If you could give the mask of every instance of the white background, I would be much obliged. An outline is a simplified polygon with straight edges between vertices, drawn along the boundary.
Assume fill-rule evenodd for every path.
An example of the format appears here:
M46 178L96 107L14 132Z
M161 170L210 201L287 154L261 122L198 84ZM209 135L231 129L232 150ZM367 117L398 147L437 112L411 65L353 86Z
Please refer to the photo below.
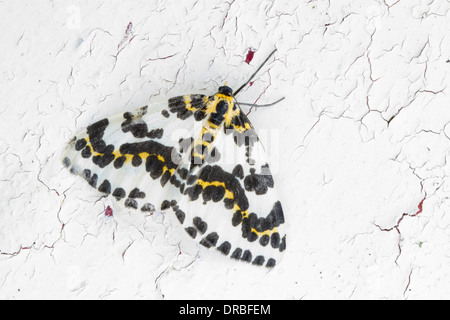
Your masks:
M6 299L319 299L437 299L450 298L450 192L448 155L450 147L450 4L449 0L277 1L210 0L92 1L9 0L0 2L0 299ZM270 271L221 257L191 243L162 213L149 216L123 210L62 167L60 160L61 149L78 130L103 117L139 107L155 100L188 93L213 94L225 81L236 90L276 46L278 52L261 71L253 85L239 94L242 102L269 103L283 96L287 99L273 107L251 111L249 116L255 128L277 132L281 144L270 146L279 156L273 166L287 224L287 251L280 265ZM246 65L245 58L249 48L256 50L253 61ZM105 207L113 207L113 217L105 217ZM131 21L131 33L125 33Z

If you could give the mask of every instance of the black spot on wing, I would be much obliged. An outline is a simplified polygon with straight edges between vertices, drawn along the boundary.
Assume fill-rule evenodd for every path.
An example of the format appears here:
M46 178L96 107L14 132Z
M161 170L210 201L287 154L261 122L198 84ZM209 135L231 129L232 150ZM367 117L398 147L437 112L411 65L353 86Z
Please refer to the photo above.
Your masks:
M230 257L234 259L240 259L242 254L242 249L240 248L236 248L233 252Z
M148 128L146 122L132 123L131 115L130 118L126 120L122 123L122 130L124 133L131 132L134 137L139 138L144 138L148 132ZM126 113L125 115L129 114L130 113Z
M177 171L181 178L181 179L186 180L188 174L188 170L185 168L179 168Z
M164 131L164 129L162 128L157 128L159 129L154 129L147 133L147 138L156 139L161 139L163 135Z
M92 160L95 164L102 168L103 168L113 161L116 157L111 153L115 150L113 145L107 145L103 139L104 132L109 124L109 120L106 118L91 125L86 128L89 138L89 142L95 152L102 154L102 155L93 156ZM85 147L82 152L82 156L88 158L90 157L91 153L89 146Z
M260 239L259 241L260 245L264 247L269 243L270 237L267 235L263 235Z
M161 205L161 210L165 210L169 208L171 207L169 206L171 206L169 201L168 200L164 200Z
M155 210L155 208L153 204L149 203L145 203L141 208L141 211L146 212L154 212Z
M102 155L97 155L93 156L92 161L101 168L103 168L110 164L111 162L115 160L115 155L113 154L114 150L114 146L112 145L107 145L103 150L102 148L100 152L95 149L94 150L98 152L102 153Z
M78 167L74 166L73 165L70 169L70 172L73 174L77 175L79 171L78 172Z
M203 221L200 217L195 217L193 220L193 224L200 233L204 234L206 232L207 228L207 223Z
M197 234L197 230L193 227L190 226L190 227L185 228L186 232L193 238L195 238Z
M75 144L75 150L78 151L79 151L86 147L87 141L83 138L78 140L77 140Z
M225 188L222 186L216 186L210 185L203 189L202 196L203 194L203 200L206 202L212 200L213 202L217 202L223 199L223 198L225 194Z
M87 169L84 169L82 173L81 172L81 177L87 180L89 180L91 177L91 170Z
M217 246L217 250L221 252L222 254L227 255L229 254L231 248L231 244L227 241L223 242L218 248Z
M262 266L264 264L265 258L262 256L260 255L256 257L255 258L252 263L254 265Z
M280 244L280 237L279 233L273 233L271 236L270 242L273 249L274 248L278 248Z
M129 194L129 198L145 198L145 193L139 190L139 188L134 188Z
M132 166L137 167L141 165L143 161L142 158L138 155L134 155L131 162L132 164Z
M218 234L215 232L213 232L209 234L200 241L200 244L208 248L216 246L217 242L219 238Z
M177 218L181 224L183 224L186 216L184 212L185 211L183 211L177 206L173 206L173 209Z
M131 208L136 209L138 208L138 204L136 200L128 198L125 201L125 206Z
M277 264L276 263L275 259L272 258L268 259L268 260L266 264L266 267L273 267Z
M170 179L171 177L171 175L170 171L166 170L168 171L165 171L161 177L160 182L160 183L163 188Z
M88 182L92 187L96 188L97 184L98 177L97 174L92 175L88 180Z
M284 237L281 239L280 247L279 245L279 251L282 252L286 249L286 236L282 236Z
M249 250L245 250L242 255L240 259L243 261L247 262L251 262L252 258L252 255L250 251Z
M102 192L109 194L111 193L111 185L110 183L106 178L98 188L99 191Z
M89 147L90 146L86 146L82 151L81 154L83 158L88 158L92 155L91 150Z
M65 167L69 167L71 163L70 159L67 157L66 156L63 160L63 164Z
M98 121L90 125L86 128L87 132L87 133L90 137L91 135L95 138L93 142L91 138L90 140L91 144L94 145L98 143L102 144L100 140L103 136L104 131L109 124L109 120L106 118L103 119Z
M174 210L178 209L177 202L176 200L170 200L172 201L166 200L164 200L161 205L161 210L166 210L171 207L175 208L174 209Z
M113 191L112 196L113 196L118 200L119 200L125 197L126 195L126 193L124 189L119 187L120 188L117 188Z
M129 132L136 138L141 138L160 139L163 134L163 129L159 128L150 130L149 129L146 123L142 120L142 116L147 113L147 106L137 109L136 113L129 112L125 112L122 116L126 119L121 124L122 131L125 133Z
M122 156L121 157L117 157L114 162L113 164L116 169L120 169L122 167L126 160L126 157Z
M242 179L244 177L244 173L242 165L238 164L239 165L236 165L232 172L233 175L240 179Z
M256 174L254 168L250 169L250 174L245 177L244 182L244 186L247 191L254 191L257 195L261 195L267 193L268 188L274 188L274 182L273 178L268 169L268 165L266 165L261 167L261 174Z
M242 215L242 211L240 210L239 210L235 212L232 217L232 225L235 227L239 225L242 221L243 217Z
M163 109L161 113L165 118L169 118L170 116L169 112L165 109L164 110Z
M204 112L200 112L204 109L205 105L205 99L204 101L205 96L200 94L193 94L189 96L190 103L189 110L185 100L185 96L179 96L168 99L168 107L170 112L175 114L180 119L185 120L191 116L195 113L194 119L197 121L203 120L206 115Z

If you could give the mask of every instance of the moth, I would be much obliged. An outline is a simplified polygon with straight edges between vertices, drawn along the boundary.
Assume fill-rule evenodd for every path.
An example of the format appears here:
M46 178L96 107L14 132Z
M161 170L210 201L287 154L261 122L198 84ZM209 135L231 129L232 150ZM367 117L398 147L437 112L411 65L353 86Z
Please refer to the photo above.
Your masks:
M247 81L235 92L225 84L214 95L191 94L169 98L167 102L151 106L144 106L134 111L121 113L98 121L77 133L66 147L62 158L63 163L71 172L84 178L93 188L114 198L125 207L146 213L157 211L172 212L183 226L188 235L202 246L216 250L226 256L259 266L274 267L286 248L285 222L282 206L275 189L275 182L271 174L263 147L251 123L239 105L252 105L237 102L235 97L251 80L275 52L274 50Z

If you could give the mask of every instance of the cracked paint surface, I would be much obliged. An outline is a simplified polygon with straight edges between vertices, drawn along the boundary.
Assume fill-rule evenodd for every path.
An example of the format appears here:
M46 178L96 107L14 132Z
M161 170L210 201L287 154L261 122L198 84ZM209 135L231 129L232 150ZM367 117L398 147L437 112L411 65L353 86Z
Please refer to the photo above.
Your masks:
M0 299L31 298L103 299L114 298L162 299L187 298L266 298L289 299L340 298L410 299L450 297L450 220L449 216L450 84L450 2L433 0L295 1L223 1L189 0L182 3L159 0L124 3L120 1L59 1L37 0L32 3L0 2L0 22L8 32L3 34L0 64L0 119L0 208ZM279 141L275 175L287 220L290 247L278 268L268 271L219 259L185 239L183 232L163 213L144 215L125 211L65 171L60 162L61 150L74 132L100 118L173 96L189 93L212 93L226 81L233 89L241 85L275 46L278 50L276 56L240 94L242 102L267 104L284 95L287 99L270 108L253 109L249 116L255 128L278 131ZM249 47L255 53L249 58Z

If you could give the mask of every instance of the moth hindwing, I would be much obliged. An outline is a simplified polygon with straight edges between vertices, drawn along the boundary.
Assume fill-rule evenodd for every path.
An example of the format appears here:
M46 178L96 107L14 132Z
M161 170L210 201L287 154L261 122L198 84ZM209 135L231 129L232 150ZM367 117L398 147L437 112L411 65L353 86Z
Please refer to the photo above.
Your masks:
M231 88L222 85L216 94L209 96L198 94L187 95L170 98L168 102L150 108L146 106L131 112L127 112L97 121L81 131L68 143L63 156L63 163L71 172L84 178L93 187L113 197L125 207L144 212L171 210L190 236L205 248L214 248L224 255L256 265L275 266L286 246L286 237L283 230L284 218L282 207L275 190L275 183L269 169L261 144L251 123L235 102Z

